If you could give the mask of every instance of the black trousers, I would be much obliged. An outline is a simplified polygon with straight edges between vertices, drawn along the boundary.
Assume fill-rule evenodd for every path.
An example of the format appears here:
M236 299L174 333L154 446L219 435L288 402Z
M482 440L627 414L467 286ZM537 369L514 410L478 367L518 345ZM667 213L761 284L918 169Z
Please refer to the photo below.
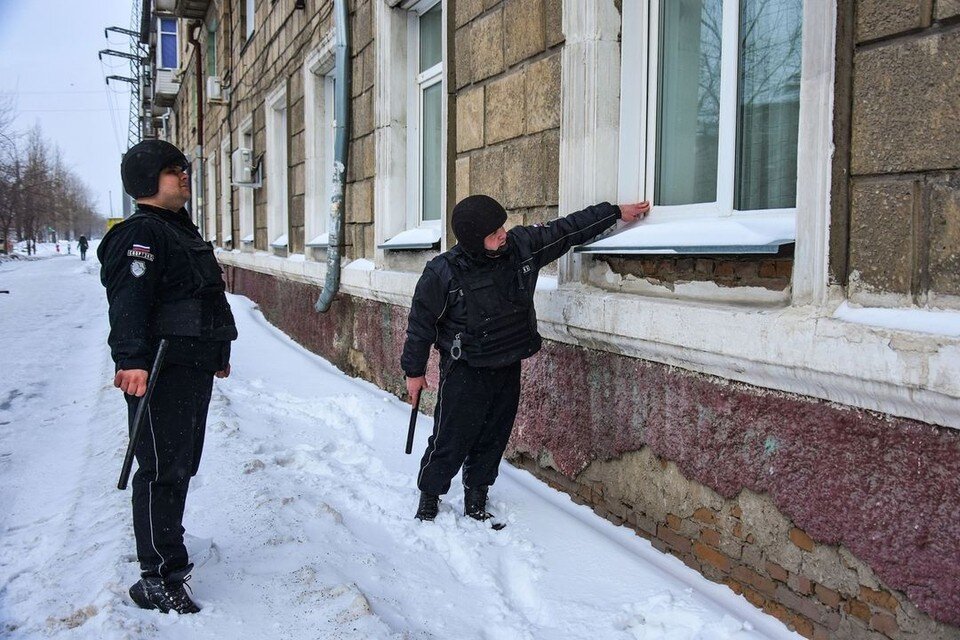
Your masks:
M133 524L142 576L174 581L182 578L191 568L183 541L182 520L189 482L198 470L202 451L207 413L212 390L213 373L201 369L168 364L160 372L135 449L138 466L132 482ZM132 426L139 398L127 395L129 422Z
M463 468L463 485L472 488L492 485L498 474L499 464L509 439L517 412L520 395L520 362L501 368L474 368L460 361L454 361L451 367L448 362L441 362L442 371L434 417L434 428L421 462L418 484L420 491L440 496L448 492L452 478Z

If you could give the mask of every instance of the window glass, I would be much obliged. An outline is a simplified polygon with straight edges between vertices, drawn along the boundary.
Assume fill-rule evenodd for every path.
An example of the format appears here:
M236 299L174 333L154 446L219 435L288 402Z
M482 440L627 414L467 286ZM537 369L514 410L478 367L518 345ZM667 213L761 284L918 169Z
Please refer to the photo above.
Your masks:
M655 203L661 205L677 205L717 201L717 165L719 132L722 13L722 0L672 0L662 4L659 59L657 121Z
M737 172L735 198L735 209L750 210L794 207L796 203L797 153L801 59L802 0L741 0L738 105Z
M212 25L207 32L207 50L206 54L207 60L207 75L212 76L217 76L217 37L216 25Z
M421 182L422 204L422 217L424 221L441 219L441 83L438 82L423 90L422 105L423 114L422 121L422 169Z
M245 33L248 39L254 32L255 6L255 0L244 0L244 11Z
M419 72L421 73L441 62L442 56L441 17L441 2L419 17L420 29L419 62Z
M174 69L178 67L177 60L178 49L177 42L177 37L176 20L172 18L162 18L160 21L160 64L161 68Z

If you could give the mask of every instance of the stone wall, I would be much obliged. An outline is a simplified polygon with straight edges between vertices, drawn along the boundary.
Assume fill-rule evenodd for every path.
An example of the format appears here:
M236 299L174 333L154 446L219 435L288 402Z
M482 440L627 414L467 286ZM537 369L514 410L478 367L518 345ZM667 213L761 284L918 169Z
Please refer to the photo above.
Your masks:
M855 22L852 31L853 66L850 146L848 275L850 298L868 304L916 304L960 308L960 91L960 5L954 0L861 0L856 3Z
M500 201L508 211L508 226L541 222L556 218L559 195L560 54L564 36L560 29L562 0L460 0L455 3L455 57L450 81L456 90L456 142L455 185L457 201L470 194L486 194Z

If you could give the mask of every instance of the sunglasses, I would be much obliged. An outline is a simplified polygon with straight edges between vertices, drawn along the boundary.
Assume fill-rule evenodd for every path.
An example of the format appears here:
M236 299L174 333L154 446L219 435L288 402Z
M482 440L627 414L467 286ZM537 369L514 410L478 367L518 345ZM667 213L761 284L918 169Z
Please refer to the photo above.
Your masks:
M190 174L189 166L185 166L174 165L165 168L160 172L163 174L167 174L180 176L182 174Z

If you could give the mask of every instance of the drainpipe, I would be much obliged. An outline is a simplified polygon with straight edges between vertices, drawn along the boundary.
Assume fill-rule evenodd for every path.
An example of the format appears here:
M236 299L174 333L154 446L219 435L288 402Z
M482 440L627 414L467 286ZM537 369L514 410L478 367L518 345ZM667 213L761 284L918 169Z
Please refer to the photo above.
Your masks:
M204 155L203 102L203 75L201 51L200 43L195 34L204 23L198 20L190 23L188 27L188 42L193 46L195 67L196 87L197 130L199 155L199 174L197 180L198 189L197 200L202 203L199 220L202 235L206 234L207 226L207 204L205 200L206 189L205 184Z
M330 213L327 255L327 270L324 286L315 305L315 309L322 314L328 311L339 288L340 280L340 250L343 243L345 174L348 147L350 71L348 40L346 0L334 0L335 40L335 103L334 107L335 127L335 148L333 174L333 193L330 203Z

